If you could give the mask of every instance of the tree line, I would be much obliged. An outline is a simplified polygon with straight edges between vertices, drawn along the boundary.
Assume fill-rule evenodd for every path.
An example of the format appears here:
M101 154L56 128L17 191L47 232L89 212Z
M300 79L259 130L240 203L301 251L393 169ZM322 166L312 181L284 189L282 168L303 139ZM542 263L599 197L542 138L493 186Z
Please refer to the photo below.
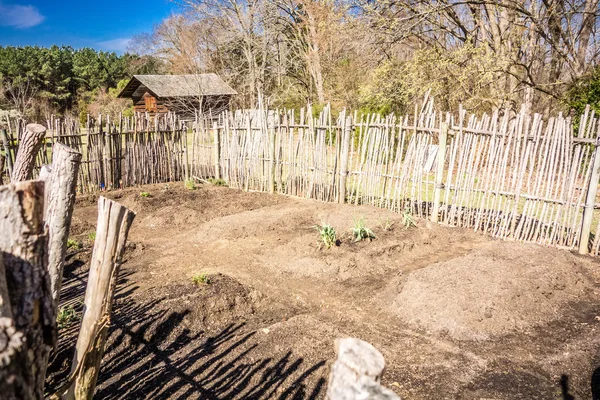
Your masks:
M19 114L38 119L45 119L50 113L65 114L73 114L95 108L100 111L116 101L116 89L121 81L121 87L130 75L140 73L155 73L161 70L160 61L147 56L143 57L133 54L118 55L113 52L98 51L91 48L75 49L69 46L53 46L48 48L35 46L16 47L10 46L0 47L0 109L14 110ZM126 109L128 104L124 102L118 104L121 109Z

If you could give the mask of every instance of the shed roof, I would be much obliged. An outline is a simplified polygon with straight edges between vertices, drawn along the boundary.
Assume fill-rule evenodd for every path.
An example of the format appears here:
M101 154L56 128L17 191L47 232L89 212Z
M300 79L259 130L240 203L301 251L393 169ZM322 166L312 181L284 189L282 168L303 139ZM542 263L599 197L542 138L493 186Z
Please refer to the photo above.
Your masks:
M139 86L143 85L157 97L188 97L202 95L207 96L216 95L234 95L238 93L233 89L218 76L214 73L205 73L207 74L185 75L134 75L123 90L121 92L118 97L131 97Z

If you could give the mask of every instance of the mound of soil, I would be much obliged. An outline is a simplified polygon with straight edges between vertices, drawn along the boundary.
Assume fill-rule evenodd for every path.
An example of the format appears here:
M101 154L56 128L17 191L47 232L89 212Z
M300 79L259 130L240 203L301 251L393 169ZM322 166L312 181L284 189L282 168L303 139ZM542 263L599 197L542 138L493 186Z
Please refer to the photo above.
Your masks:
M399 292L392 305L393 311L406 321L428 331L447 335L460 340L485 340L493 336L522 331L560 319L570 306L594 292L594 284L588 276L586 262L570 253L556 249L541 251L539 246L516 243L495 241L486 244L467 255L421 269L410 274L398 288Z

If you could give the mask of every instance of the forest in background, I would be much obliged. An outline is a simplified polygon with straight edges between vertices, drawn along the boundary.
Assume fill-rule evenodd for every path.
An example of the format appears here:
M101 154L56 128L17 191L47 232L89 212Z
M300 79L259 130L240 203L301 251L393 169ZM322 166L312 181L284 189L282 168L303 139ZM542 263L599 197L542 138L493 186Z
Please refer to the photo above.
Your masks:
M121 56L89 49L75 50L69 47L36 48L0 47L0 107L16 109L30 115L43 115L49 112L70 113L126 111L129 104L115 98L120 81L135 73L218 73L237 91L234 107L250 108L261 95L274 107L300 108L311 102L316 109L329 102L335 111L348 107L366 112L395 113L411 112L413 102L430 92L438 109L452 112L461 104L467 110L480 113L499 108L520 109L523 105L532 112L580 112L587 102L600 112L599 27L599 0L437 0L179 0L180 9L148 32L132 38L129 53Z

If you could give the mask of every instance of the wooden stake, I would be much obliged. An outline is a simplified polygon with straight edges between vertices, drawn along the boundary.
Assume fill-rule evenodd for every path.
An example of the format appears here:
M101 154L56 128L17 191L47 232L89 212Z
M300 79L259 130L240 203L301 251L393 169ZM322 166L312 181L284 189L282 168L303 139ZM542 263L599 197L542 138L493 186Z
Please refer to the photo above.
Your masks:
M213 145L214 157L214 170L215 179L221 179L220 168L220 145L219 130L216 122L213 122L213 129L214 141Z
M341 145L341 156L340 175L339 180L338 203L344 203L346 202L348 167L350 140L352 132L352 118L348 116L345 120L345 125L343 131L343 135Z
M46 130L44 126L37 124L28 124L25 132L20 142L19 147L11 176L11 181L23 181L30 179L35 165L35 159L41 147Z
M58 142L52 148L53 158L50 176L46 179L45 202L45 225L48 231L48 270L50 276L54 311L57 311L60 294L67 243L70 230L71 219L75 202L77 179L82 154Z
M595 201L600 177L600 151L598 145L597 145L594 152L594 158L593 167L590 179L588 182L586 202L583 214L579 244L579 254L588 254L588 244L590 236ZM600 140L599 136L598 140Z
M7 289L0 289L1 300L0 335L14 340L18 339L16 332L12 331L13 327L22 334L22 343L18 347L16 342L8 370L0 367L1 398L43 399L47 355L56 338L56 323L53 311L49 277L47 271L47 238L44 232L43 215L44 193L44 181L28 181L14 183L0 187L0 253L4 265L5 275L0 277ZM1 353L5 351L6 342L3 342ZM6 381L8 371L14 374ZM14 327L7 319L14 318Z
M448 125L444 121L441 125L437 155L437 166L435 180L435 187L433 205L431 216L431 222L438 222L440 203L442 192L444 188L443 179L447 139L448 133Z
M95 243L90 264L89 278L85 298L84 312L71 371L78 371L67 395L67 399L91 399L94 394L95 388L108 331L111 310L118 277L129 229L136 214L123 206L101 196L98 202L98 219Z

